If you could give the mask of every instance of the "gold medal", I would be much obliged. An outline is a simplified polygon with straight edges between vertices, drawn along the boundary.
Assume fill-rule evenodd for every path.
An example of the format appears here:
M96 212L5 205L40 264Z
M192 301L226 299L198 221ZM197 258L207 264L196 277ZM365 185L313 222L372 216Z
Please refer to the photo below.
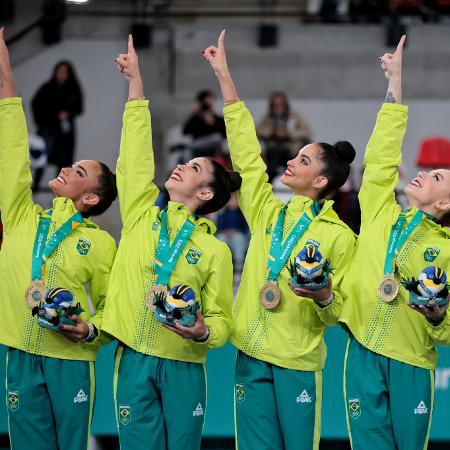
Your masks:
M153 312L156 310L156 305L155 307L154 301L156 296L161 296L163 300L167 295L168 290L167 285L157 284L150 290L149 291L146 296L146 305L149 310Z
M41 280L36 279L31 282L25 294L25 299L30 308L34 308L44 301L47 290L44 284Z
M395 278L393 274L386 274L380 284L378 291L379 298L385 302L388 303L392 302L398 294L399 290L399 283Z
M260 291L260 301L263 307L269 310L271 310L277 307L280 301L281 297L280 288L279 290L278 282L273 280L269 280Z

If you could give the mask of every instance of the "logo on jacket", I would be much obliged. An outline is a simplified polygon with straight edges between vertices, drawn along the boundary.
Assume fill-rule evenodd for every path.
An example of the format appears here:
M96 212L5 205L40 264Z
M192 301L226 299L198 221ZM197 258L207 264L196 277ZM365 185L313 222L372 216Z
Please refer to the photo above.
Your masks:
M440 253L440 249L435 247L429 247L425 250L424 255L424 257L425 261L429 262L433 262L439 255Z
M80 238L77 245L77 249L80 254L84 256L88 254L92 244L88 241L86 239Z
M81 403L86 402L88 401L88 397L83 390L84 389L80 389L78 393L74 398L74 403Z
M8 391L7 396L7 400L8 408L13 412L17 411L19 408L19 395L18 391Z
M204 413L201 403L199 403L196 408L193 412L193 417L197 417L205 415L204 414Z
M236 384L235 389L235 397L237 402L239 403L243 403L245 399L245 392L244 385L242 384Z
M359 418L361 415L361 409L360 402L359 398L349 399L349 413L352 418L355 419Z
M312 403L312 400L306 389L302 391L302 393L296 398L297 403Z
M197 264L202 255L202 252L192 247L187 251L186 258L187 262L192 265Z
M420 415L424 414L428 414L428 409L424 401L420 401L420 402L416 408L415 407L414 413L415 415L419 414Z
M131 420L131 407L127 405L119 405L119 420L123 425L127 425Z

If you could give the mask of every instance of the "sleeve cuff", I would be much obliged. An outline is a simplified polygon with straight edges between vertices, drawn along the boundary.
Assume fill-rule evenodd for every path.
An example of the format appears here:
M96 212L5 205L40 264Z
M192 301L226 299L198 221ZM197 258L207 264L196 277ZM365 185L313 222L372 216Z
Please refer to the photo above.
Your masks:
M382 108L380 108L384 111L391 111L408 112L409 106L405 104L397 103L383 103Z
M125 104L125 110L138 107L148 107L149 105L149 100L134 100L130 101L127 101Z
M234 111L236 111L245 108L245 103L242 101L238 101L240 102L233 103L229 105L223 107L223 111L224 115L225 115Z
M21 105L22 103L22 98L20 97L9 97L11 98L6 98L0 99L0 107L8 105Z

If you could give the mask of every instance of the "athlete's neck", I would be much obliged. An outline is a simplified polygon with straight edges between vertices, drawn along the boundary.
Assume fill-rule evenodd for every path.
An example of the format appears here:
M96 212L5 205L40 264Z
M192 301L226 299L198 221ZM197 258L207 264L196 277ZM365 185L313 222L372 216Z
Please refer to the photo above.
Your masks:
M320 199L318 192L312 189L308 189L310 190L299 191L295 191L294 189L294 194L297 195L310 198L311 200L316 201Z
M184 196L177 193L170 193L169 191L169 197L171 201L178 203L183 204L186 208L191 214L194 214L196 210L200 207L199 201L197 199L185 198Z

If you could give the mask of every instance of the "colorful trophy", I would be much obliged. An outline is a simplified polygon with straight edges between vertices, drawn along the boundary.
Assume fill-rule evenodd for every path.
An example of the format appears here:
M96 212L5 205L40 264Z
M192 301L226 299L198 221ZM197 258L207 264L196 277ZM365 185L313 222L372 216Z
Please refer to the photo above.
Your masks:
M328 279L331 272L332 274L332 267L329 260L324 260L316 245L310 244L306 244L304 248L299 252L294 261L290 261L291 286L294 288L300 288L312 290L317 290L328 286Z
M401 283L409 292L409 303L412 305L422 305L431 308L437 304L440 308L448 303L449 286L447 283L447 275L441 268L434 266L427 266L420 274L417 281L413 276L411 280L406 279L402 279Z
M61 331L59 327L61 325L75 325L74 321L67 318L73 314L78 315L84 311L79 302L73 306L74 300L71 292L62 288L55 288L47 291L44 300L40 302L40 304L32 309L32 315L37 317L37 321L38 325L44 328L50 329L57 332Z
M196 321L196 311L200 308L199 304L196 300L194 291L188 285L175 285L168 293L166 297L163 293L157 293L154 298L154 304L156 308L154 314L155 318L160 322L165 324L171 326L176 322L185 327L192 327Z

